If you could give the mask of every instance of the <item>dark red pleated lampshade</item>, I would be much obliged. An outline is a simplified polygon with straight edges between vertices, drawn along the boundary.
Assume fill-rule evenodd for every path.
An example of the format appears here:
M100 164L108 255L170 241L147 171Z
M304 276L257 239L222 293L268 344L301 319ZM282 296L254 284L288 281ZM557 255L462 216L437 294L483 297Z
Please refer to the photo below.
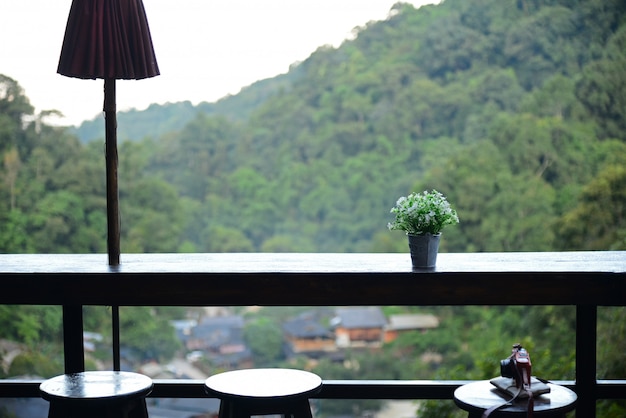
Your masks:
M67 24L57 72L66 76L87 79L142 79L157 76L159 72L146 15L142 0L73 0Z

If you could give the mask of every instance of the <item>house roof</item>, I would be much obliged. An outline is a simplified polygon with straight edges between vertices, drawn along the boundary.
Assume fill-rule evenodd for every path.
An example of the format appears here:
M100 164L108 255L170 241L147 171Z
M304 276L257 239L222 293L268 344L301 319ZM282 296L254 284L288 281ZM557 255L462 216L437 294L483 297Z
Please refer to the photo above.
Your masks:
M214 327L243 328L244 324L244 320L242 316L238 315L233 315L229 316L216 316L204 317L197 326Z
M243 350L226 353L207 353L207 358L215 365L220 367L227 366L232 367L237 365L247 360L252 359L253 355L250 349L246 347L243 347Z
M437 328L439 324L439 319L435 316L431 314L399 314L397 315L391 315L389 319L389 323L387 327L388 330L400 330L423 329Z
M314 320L309 318L299 317L298 318L292 319L283 324L283 330L291 336L298 338L333 338L332 333L326 328Z
M335 326L339 326L350 329L359 328L379 328L383 327L388 323L380 307L348 307L344 308L336 308L336 316L332 322Z
M193 338L200 339L204 341L208 346L217 348L225 344L243 343L243 331L244 321L242 317L238 316L229 316L227 317L216 317L204 318L197 326L192 329L192 334Z

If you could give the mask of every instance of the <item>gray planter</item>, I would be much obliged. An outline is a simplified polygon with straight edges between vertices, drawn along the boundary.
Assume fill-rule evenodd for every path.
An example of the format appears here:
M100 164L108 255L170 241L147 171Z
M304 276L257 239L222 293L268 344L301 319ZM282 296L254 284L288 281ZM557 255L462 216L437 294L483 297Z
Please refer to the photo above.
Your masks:
M409 234L407 233L413 268L432 268L436 266L437 257L441 233L434 235L429 233L421 235Z

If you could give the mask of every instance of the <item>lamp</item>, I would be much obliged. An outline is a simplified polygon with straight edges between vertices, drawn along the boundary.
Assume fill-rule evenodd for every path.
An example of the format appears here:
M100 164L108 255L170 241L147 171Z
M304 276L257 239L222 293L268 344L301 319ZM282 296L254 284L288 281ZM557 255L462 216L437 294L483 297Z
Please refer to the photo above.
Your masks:
M107 207L107 245L109 266L118 266L120 262L120 222L118 181L117 170L118 164L116 106L116 79L142 79L156 76L160 74L156 60L146 15L142 0L73 0L68 19L57 72L66 76L84 79L104 79L104 103L103 108L105 116ZM119 306L112 306L113 358L114 370L120 371L119 332ZM76 314L82 315L81 307L64 307L64 311L74 308Z
M117 146L116 99L115 79L142 79L160 75L156 60L146 15L142 0L73 0L68 19L57 72L66 76L84 79L104 79L104 102L106 149L107 209L107 244L109 265L116 266L120 264L120 224L117 170L118 163Z

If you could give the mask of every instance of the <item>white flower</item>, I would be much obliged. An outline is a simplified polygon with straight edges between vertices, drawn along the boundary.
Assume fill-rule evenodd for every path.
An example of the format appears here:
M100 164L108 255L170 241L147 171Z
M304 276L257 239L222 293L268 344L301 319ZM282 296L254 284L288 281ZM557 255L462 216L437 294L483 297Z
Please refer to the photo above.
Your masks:
M400 197L390 212L395 214L396 220L387 224L389 230L403 230L411 234L422 234L426 233L437 234L447 225L459 223L459 219L457 214L443 195L435 190L430 192L426 191L422 193L414 193L407 196Z

